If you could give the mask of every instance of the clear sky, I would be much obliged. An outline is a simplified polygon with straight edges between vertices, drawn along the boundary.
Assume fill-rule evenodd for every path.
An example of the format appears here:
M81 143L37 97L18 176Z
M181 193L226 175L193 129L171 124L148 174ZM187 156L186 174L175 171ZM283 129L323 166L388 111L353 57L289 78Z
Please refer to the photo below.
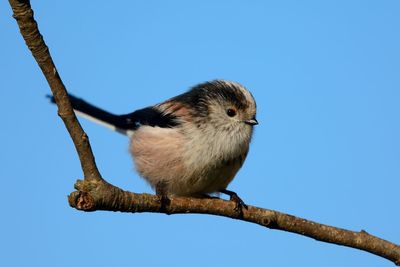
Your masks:
M63 80L69 91L115 113L126 113L161 101L184 91L197 83L216 78L235 80L245 85L254 95L258 104L258 125L247 161L229 188L237 193L249 204L281 211L323 223L353 230L363 230L400 244L399 190L400 186L400 2L396 0L364 1L218 1L204 0L200 1L33 1L36 18ZM395 266L390 262L362 251L319 242L299 235L266 229L256 225L219 217L203 215L126 214L107 212L84 213L68 207L67 196L72 190L75 180L82 177L79 163L71 141L55 109L44 96L50 92L44 78L25 45L6 1L0 1L0 54L1 168L0 266L279 266ZM108 181L127 190L138 192L152 191L135 172L127 148L128 138L83 120L82 124L89 135L99 168Z

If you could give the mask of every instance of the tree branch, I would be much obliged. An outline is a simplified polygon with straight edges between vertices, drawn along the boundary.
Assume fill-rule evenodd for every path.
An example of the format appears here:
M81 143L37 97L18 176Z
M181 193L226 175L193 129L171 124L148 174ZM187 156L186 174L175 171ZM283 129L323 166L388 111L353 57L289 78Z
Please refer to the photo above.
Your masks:
M170 197L170 202L166 205L161 205L158 197L153 195L131 193L118 188L103 180L97 168L88 138L77 120L72 108L64 85L57 71L50 54L36 23L29 1L25 0L8 0L11 6L23 37L46 78L53 94L58 108L58 114L62 119L73 141L80 159L85 180L76 182L75 187L78 191L72 192L68 198L70 206L80 210L89 211L101 210L127 212L151 212L171 214L196 213L217 215L255 223L265 227L300 234L321 241L363 250L387 259L400 266L400 246L374 236L364 231L356 232L321 224L275 211L251 206L239 212L235 210L235 203L219 199L202 199L178 197Z
M265 227L295 233L321 241L354 248L366 251L393 261L396 265L400 265L400 247L392 243L369 234L363 230L356 232L321 224L276 211L250 206L240 212L235 209L235 202L218 199L203 199L180 197L169 197L170 203L163 207L158 196L147 194L138 194L125 191L103 181L79 181L74 185L78 191L74 192L69 195L69 202L71 206L83 211L93 211L98 210L128 212L134 213L141 212L148 212L172 214L187 214L191 213L202 214L208 214L232 218L258 224Z
M33 16L34 14L29 1L25 0L10 0L9 2L13 11L13 16L19 25L20 31L27 45L42 71L51 89L56 103L58 107L58 114L62 119L72 139L80 159L81 165L85 179L102 179L96 165L95 160L89 142L88 137L83 130L76 117L69 100L66 89L60 77L47 47L39 31L38 26Z

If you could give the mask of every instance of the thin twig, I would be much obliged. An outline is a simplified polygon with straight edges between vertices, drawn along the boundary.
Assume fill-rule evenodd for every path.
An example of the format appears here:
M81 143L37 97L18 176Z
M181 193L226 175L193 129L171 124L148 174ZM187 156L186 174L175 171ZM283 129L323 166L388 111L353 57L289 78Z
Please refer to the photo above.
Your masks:
M400 266L400 246L369 234L363 230L356 232L321 224L275 211L251 206L239 213L235 209L235 204L230 201L215 199L203 199L176 197L171 197L168 205L161 205L158 197L153 195L131 193L118 188L103 180L96 166L94 157L87 136L80 125L73 111L64 86L53 62L48 48L44 42L33 17L33 13L29 1L17 0L9 0L22 35L26 43L44 74L49 84L59 110L58 112L71 136L79 156L85 180L76 182L75 187L78 191L72 192L69 197L69 202L71 206L80 210L89 211L102 210L128 212L153 212L171 214L194 213L217 215L250 222L272 229L276 229L299 234L321 241L363 250L387 259Z
M251 206L239 212L235 209L235 202L212 198L208 199L203 199L179 197L169 197L170 201L168 205L161 205L159 197L154 195L146 194L138 194L125 191L105 182L96 182L79 181L74 185L78 191L71 193L69 197L69 202L71 206L83 211L93 211L98 210L128 212L135 213L146 212L150 212L172 214L187 214L191 213L216 215L245 221L257 224L272 229L281 230L298 234L312 238L321 241L363 250L387 259L398 265L400 264L400 247L388 241L381 239L370 234L363 230L356 232L322 224L311 221L276 211Z
M68 97L66 89L60 77L50 54L47 46L44 41L42 36L39 31L37 24L33 17L34 13L30 5L30 1L16 0L9 0L10 4L13 10L13 16L18 23L22 35L28 47L29 48L47 80L52 92L56 103L58 107L58 114L62 119L72 139L80 159L81 165L85 179L101 179L101 176L96 166L94 156L91 149L88 138L78 121L74 113Z

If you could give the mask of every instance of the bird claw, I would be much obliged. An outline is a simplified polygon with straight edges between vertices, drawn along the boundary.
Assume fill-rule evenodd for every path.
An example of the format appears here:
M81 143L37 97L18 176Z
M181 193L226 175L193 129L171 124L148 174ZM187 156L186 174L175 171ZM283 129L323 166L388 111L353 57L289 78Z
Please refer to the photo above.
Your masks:
M156 194L158 197L158 201L160 204L160 210L162 211L166 211L166 207L170 204L170 200L168 197L166 190L166 186L164 182L159 182L156 186Z
M230 196L230 201L234 201L235 203L235 210L238 211L242 211L242 208L248 209L248 207L240 197L235 193Z
M243 212L243 208L248 209L248 207L240 197L234 192L229 190L223 189L224 190L220 190L220 192L230 196L230 201L231 201L235 202L235 206L234 210L242 214Z

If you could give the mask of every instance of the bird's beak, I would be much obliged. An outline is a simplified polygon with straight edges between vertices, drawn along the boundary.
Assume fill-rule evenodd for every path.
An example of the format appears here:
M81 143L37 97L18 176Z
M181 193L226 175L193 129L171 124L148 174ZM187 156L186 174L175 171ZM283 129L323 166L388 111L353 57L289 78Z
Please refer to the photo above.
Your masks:
M243 123L245 123L252 126L257 125L258 125L258 121L254 118L252 119L243 121L245 122Z

